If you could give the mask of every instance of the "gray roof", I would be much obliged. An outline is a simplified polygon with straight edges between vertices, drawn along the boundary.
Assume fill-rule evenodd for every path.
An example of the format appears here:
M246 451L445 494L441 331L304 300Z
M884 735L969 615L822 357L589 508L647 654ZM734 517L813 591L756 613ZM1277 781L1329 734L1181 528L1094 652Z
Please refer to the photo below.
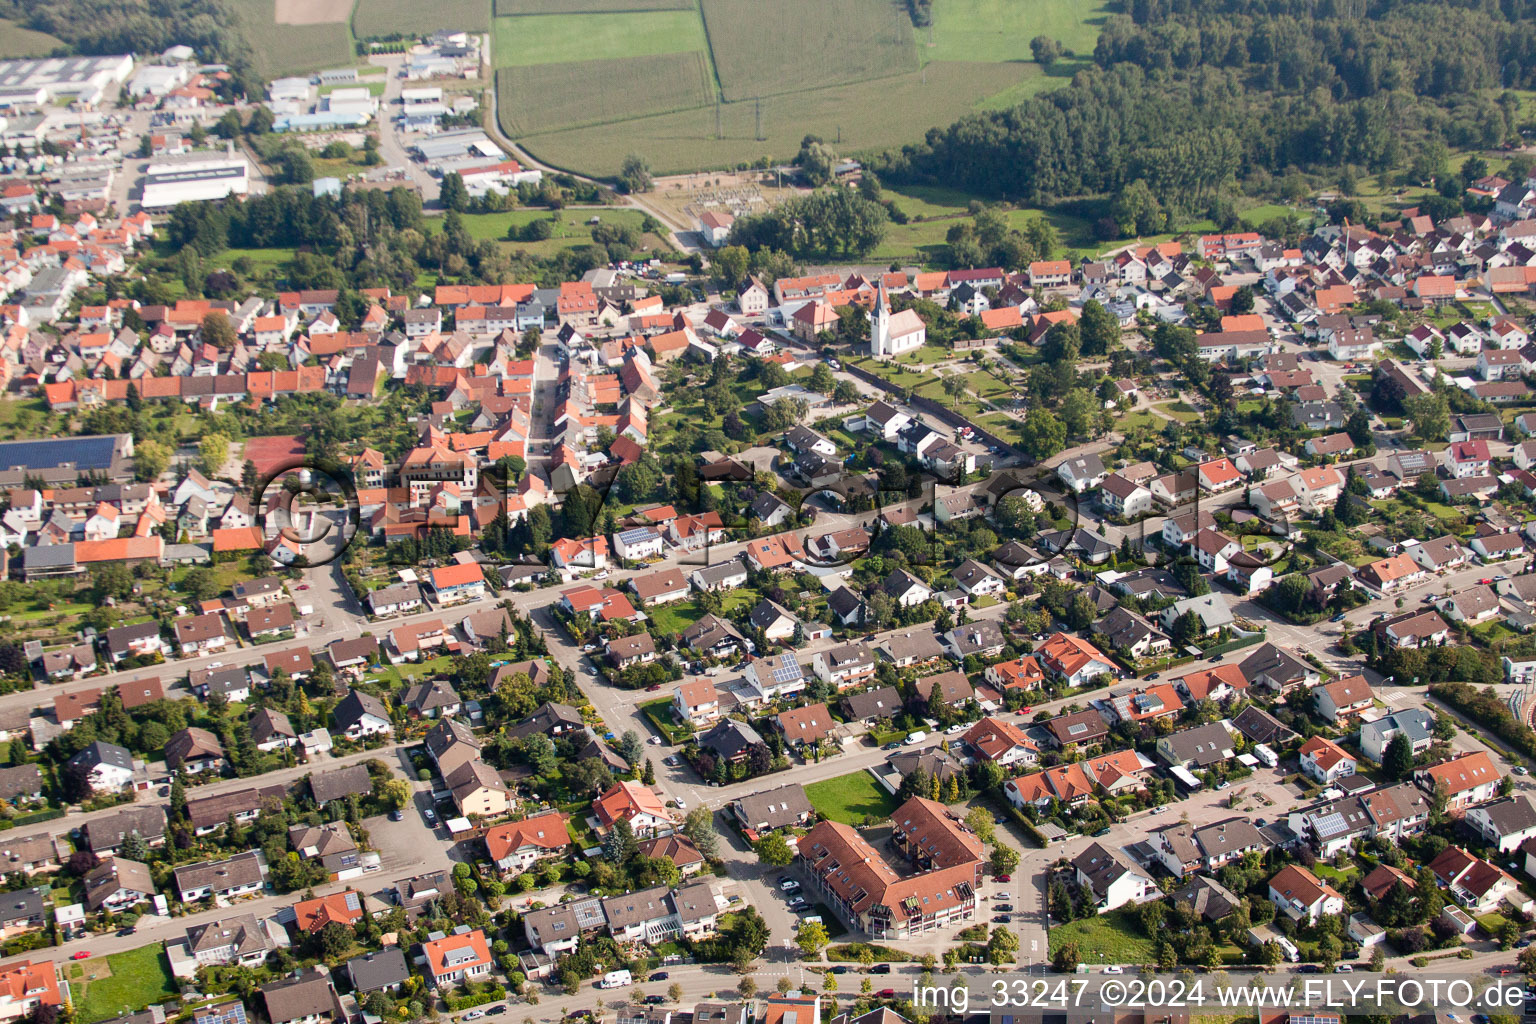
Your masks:
M174 883L180 892L206 887L210 887L216 892L260 883L264 877L263 864L256 851L248 851L223 860L196 863L177 868L174 873Z
M193 953L233 946L242 954L253 952L269 948L270 943L253 914L193 926L187 929L188 949Z
M317 1015L328 1016L334 1019L340 1017L338 1001L328 976L313 970L291 979L287 979L264 986L261 990L271 1024L279 1024Z
M904 704L898 691L892 686L884 686L848 695L841 699L849 719L860 721L875 717L894 715L903 709Z
M725 757L733 757L751 747L763 743L762 737L749 725L728 719L719 722L699 738L699 745Z
M752 825L763 823L772 828L778 828L797 823L805 816L814 812L803 788L798 784L792 783L766 792L748 794L741 797L735 802L739 807L738 817Z
M52 891L45 887L37 887L0 894L0 926L7 926L43 918L45 911L45 893Z
M372 715L389 723L390 717L388 710L382 701L368 693L354 689L337 705L333 712L338 727L344 730L357 723L366 715Z
M353 958L347 962L347 970L355 989L361 992L369 992L394 986L404 982L411 975L403 954L399 947L390 947Z
M607 898L602 901L603 911L611 929L618 929L669 916L671 912L665 901L670 888L665 885Z
M1506 836L1536 827L1536 807L1526 795L1518 795L1494 802L1478 809L1477 813L1484 815L1500 834Z
M1180 763L1193 761L1201 768L1226 759L1234 750L1234 741L1221 722L1213 722L1171 734L1159 742L1166 744L1171 755Z
M312 794L317 804L323 805L333 800L355 794L362 795L371 792L372 780L365 765L352 765L342 768L313 773L309 777Z
M1433 730L1434 720L1428 713L1418 707L1398 711L1372 722L1361 724L1362 741L1366 734L1388 738L1399 732L1405 735L1411 744L1416 744L1431 738Z
M125 807L113 814L86 823L82 829L88 848L95 852L113 849L122 843L125 837L135 831L150 841L163 835L167 822L166 812L160 804L147 805Z

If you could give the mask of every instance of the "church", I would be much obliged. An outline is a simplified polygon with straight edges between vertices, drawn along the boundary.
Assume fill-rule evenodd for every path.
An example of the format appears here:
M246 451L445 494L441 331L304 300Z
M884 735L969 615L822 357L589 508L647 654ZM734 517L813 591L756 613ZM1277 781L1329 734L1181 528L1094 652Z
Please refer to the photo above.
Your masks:
M914 310L908 309L892 314L886 288L881 285L871 315L870 354L877 358L891 358L921 347L926 341L926 325Z

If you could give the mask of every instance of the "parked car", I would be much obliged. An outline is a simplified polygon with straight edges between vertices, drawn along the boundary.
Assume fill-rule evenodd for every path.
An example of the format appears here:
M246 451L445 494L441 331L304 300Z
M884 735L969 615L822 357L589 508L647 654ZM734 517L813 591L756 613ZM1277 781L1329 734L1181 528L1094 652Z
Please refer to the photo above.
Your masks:
M649 981L658 981L667 980L669 977L669 972L663 971L653 973L649 977Z
M83 960L88 959L91 955L90 951L80 951L71 955L70 960Z
M1014 910L1011 904L1005 903L998 904L995 904L993 908L995 912L1010 913Z
M389 813L389 820L395 822L403 821L405 816L403 809L399 809L397 808Z
M1006 924L1011 922L1011 916L1006 914L993 915L992 921L995 923L1002 923Z
M1012 877L1008 874L1001 874L994 877L997 882L1010 882Z
M841 965L836 965L831 968L831 973L836 974L846 974L850 969L847 965L839 964Z
M432 808L426 808L423 812L423 816L427 823L430 824L435 825L437 821L437 816L435 812Z
M477 1009L468 1012L458 1019L466 1021L482 1019L485 1015L485 1011Z
M891 965L887 963L875 964L871 969L871 973L876 974L890 974L892 970Z

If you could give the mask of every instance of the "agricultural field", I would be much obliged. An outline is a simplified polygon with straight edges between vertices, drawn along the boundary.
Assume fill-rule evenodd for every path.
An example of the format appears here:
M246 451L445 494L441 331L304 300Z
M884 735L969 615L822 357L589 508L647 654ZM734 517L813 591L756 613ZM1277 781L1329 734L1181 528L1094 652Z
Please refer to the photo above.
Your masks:
M493 27L492 59L497 68L703 51L707 48L702 24L695 10L667 11L596 14L570 14L496 18ZM601 84L611 89L628 88L623 82L606 82Z
M692 68L662 83L652 62L608 66L602 80L567 91L562 84L584 76L585 69L497 76L500 127L540 160L557 167L611 178L627 154L639 153L659 175L790 159L807 134L820 136L841 153L852 154L915 142L931 127L946 125L972 111L1004 108L1064 83L1090 53L1112 0L1093 0L1075 7L1066 0L934 0L935 28L915 32L904 4L892 0L510 0L494 0L492 62L498 69L692 53L703 55L703 90L695 92ZM920 259L935 243L935 225L914 231L874 257ZM1028 41L1041 32L1074 51L1046 73L1031 58Z
M930 127L948 124L969 111L978 100L1018 83L1026 74L1025 65L943 63L897 77L765 98L761 101L762 139L756 137L757 104L752 101L720 105L720 138L716 137L716 111L713 106L624 122L621 130L611 126L581 128L524 137L520 142L535 157L552 165L598 175L616 175L625 156L632 151L646 157L655 173L679 173L704 168L750 163L763 156L784 160L795 155L805 134L818 134L845 152L896 145L918 138Z
M392 35L424 35L443 29L459 29L480 32L490 29L490 11L486 0L442 0L428 5L410 0L358 0L352 19L353 32L359 38L382 37Z
M693 52L499 68L496 73L497 103L505 131L517 137L553 129L600 124L698 107L713 102L713 84L704 54ZM615 88L612 83L624 83L624 88Z
M494 0L494 10L497 17L521 15L663 10L681 10L695 8L694 0Z
M66 47L65 43L50 34L30 29L7 19L0 19L0 58L14 58L47 56L57 48Z
M254 52L257 71L267 79L294 74L309 73L325 68L353 66L356 60L350 29L344 14L341 21L304 24L282 24L277 21L274 0L231 0L230 6Z
M754 0L700 0L724 99L729 102L898 75L918 68L911 20L901 6L888 0L783 0L775 4Z

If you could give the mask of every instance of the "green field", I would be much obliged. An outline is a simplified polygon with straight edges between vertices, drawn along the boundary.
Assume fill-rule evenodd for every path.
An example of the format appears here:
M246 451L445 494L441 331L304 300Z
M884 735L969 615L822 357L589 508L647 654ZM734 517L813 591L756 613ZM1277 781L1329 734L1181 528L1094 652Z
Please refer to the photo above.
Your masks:
M778 93L795 92L901 74L917 68L911 20L901 6L888 0L782 0L778 3L765 3L760 0L700 0L725 101L739 101Z
M496 17L537 14L561 14L591 12L607 12L694 9L694 0L495 0L494 5Z
M1133 908L1127 907L1103 914L1053 926L1050 930L1048 940L1049 949L1053 953L1069 940L1077 943L1082 961L1086 963L1141 964L1153 961L1153 943L1142 935L1140 926L1133 915Z
M507 240L508 229L514 225L520 227L532 221L551 219L551 212L538 209L527 209L500 213L463 215L463 222L468 233L476 239L502 241L510 250L522 250L537 257L549 257L564 249L592 243L591 226L586 222L593 216L599 216L604 223L632 225L639 229L646 216L638 209L603 208L599 213L587 207L558 211L553 237L538 241ZM657 236L642 236L642 244L654 248L663 245ZM433 231L440 229L440 219L431 217L427 222L428 230Z
M105 957L104 970L101 961L93 960L79 966L71 965L69 978L75 1001L77 1020L86 1024L141 1010L152 1004L177 999L178 988L171 975L162 944L157 943ZM78 977L74 973L78 968L81 972Z
M920 38L919 50L925 60L1033 61L1029 42L1038 35L1049 36L1079 57L1090 56L1109 9L1119 6L1111 0L1034 0L1028 4L1013 0L934 0L932 7L932 46L927 46L926 32Z
M887 818L897 809L898 801L890 794L866 771L856 771L845 775L804 786L806 795L814 810L830 819L848 824L860 824L867 814L879 819Z
M791 158L807 134L820 136L842 154L899 146L977 110L1005 109L1064 83L1085 64L1113 0L1073 5L1064 0L933 0L934 28L915 31L904 3L888 0L494 0L492 64L498 69L568 64L562 71L498 73L498 112L502 129L540 160L560 168L611 178L629 153L641 154L656 173L667 174ZM948 224L908 224L870 258L931 262ZM1072 52L1047 73L1033 61L1028 42L1038 34L1050 35ZM633 58L696 53L703 63L638 61ZM400 0L361 0L382 5Z
M698 12L669 10L595 14L573 14L494 18L492 59L497 68L703 51L707 45ZM622 88L622 83L600 83L609 88Z
M713 102L714 87L704 54L692 52L499 68L496 73L497 105L504 128L510 135L519 136L555 129L600 124L698 107Z
M352 20L354 34L360 38L389 36L393 34L424 35L443 29L459 29L482 32L490 28L489 5L483 0L441 0L426 6L412 0L358 0Z
M621 130L611 126L581 128L530 136L520 141L534 157L551 165L599 175L616 175L625 156L634 151L647 159L655 173L679 173L703 167L729 166L766 156L785 160L797 153L805 133L817 133L843 152L890 146L920 138L927 128L949 124L971 110L975 102L1018 83L1028 72L1023 64L966 64L945 62L898 77L764 98L761 103L763 140L755 138L757 104L751 101L721 104L721 137L716 139L714 106L624 122Z
M50 34L27 28L7 19L0 19L0 57L12 58L46 56L59 48L65 48L66 44Z
M266 78L312 72L325 68L353 66L357 60L349 27L346 22L302 25L278 25L275 20L274 0L231 0L230 5L254 53L257 71Z

